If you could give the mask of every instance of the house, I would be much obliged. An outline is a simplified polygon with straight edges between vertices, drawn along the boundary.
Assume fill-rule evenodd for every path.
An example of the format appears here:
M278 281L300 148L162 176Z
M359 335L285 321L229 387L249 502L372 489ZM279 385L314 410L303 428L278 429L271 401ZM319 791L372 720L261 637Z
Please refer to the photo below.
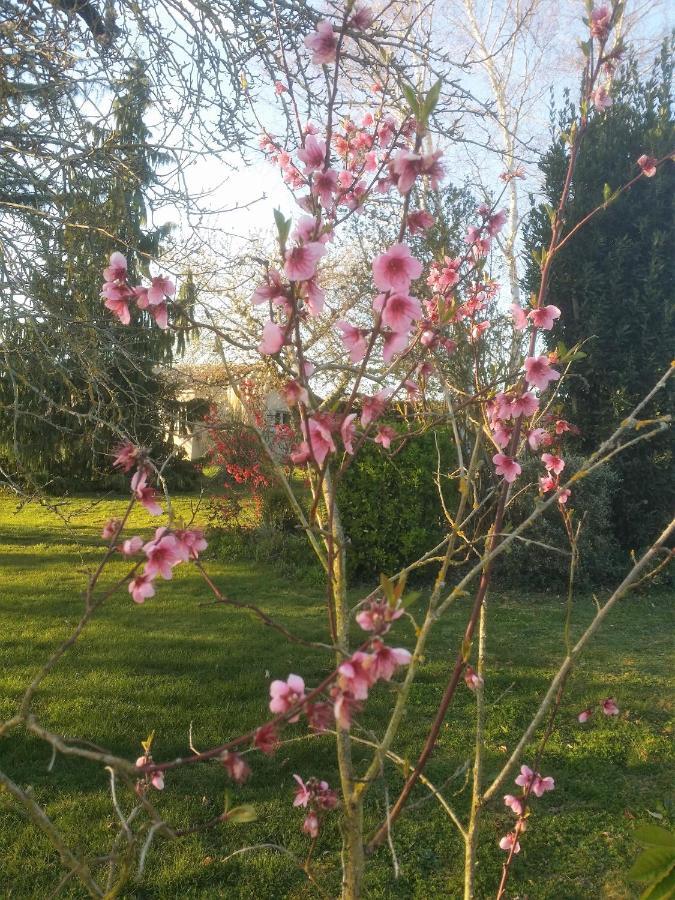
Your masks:
M208 414L218 419L243 422L251 421L251 416L240 396L249 396L251 403L258 411L263 430L270 430L279 425L291 425L291 415L288 405L273 387L264 387L270 376L265 368L232 364L227 368L219 364L197 364L177 367L168 376L174 397L172 406L173 418L167 430L167 436L172 440L174 445L183 449L188 459L194 461L207 455L213 444L209 426L205 420Z

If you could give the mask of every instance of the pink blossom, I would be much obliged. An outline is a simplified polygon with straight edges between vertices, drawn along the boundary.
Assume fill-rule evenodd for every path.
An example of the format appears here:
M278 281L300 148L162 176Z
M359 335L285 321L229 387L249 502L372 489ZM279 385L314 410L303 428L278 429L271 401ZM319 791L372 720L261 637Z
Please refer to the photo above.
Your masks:
M556 480L551 476L549 475L544 477L540 477L539 481L541 492L546 493L556 489L557 485Z
M273 755L279 746L278 733L273 723L268 723L259 727L255 732L253 742L255 747L266 755Z
M121 519L117 518L110 518L104 525L102 532L102 538L107 541L113 540L117 535L122 525Z
M333 710L336 723L340 729L349 729L351 725L354 713L360 709L360 705L356 699L349 693L336 688L332 691L333 703Z
M527 434L527 439L530 450L537 451L549 436L544 428L539 427L531 430Z
M429 178L430 186L432 190L437 190L440 182L443 178L445 174L444 168L440 161L444 151L438 150L424 155L422 161L422 173Z
M312 317L316 317L322 313L325 301L325 293L319 286L314 278L302 283L300 292L305 302L306 307L309 313Z
M521 848L514 832L510 832L499 840L499 846L502 850L509 851L513 848L513 853L515 854L519 853Z
M530 392L523 392L520 396L513 399L510 405L512 416L516 418L522 415L528 417L532 415L538 408L539 402L536 396Z
M163 774L161 771L156 771L151 774L151 783L154 788L158 790L163 790L165 785Z
M389 630L391 623L401 617L405 611L401 606L393 607L385 600L381 599L376 599L371 601L368 607L356 615L356 620L360 627L365 631L380 634L384 634Z
M407 227L410 233L414 235L429 230L435 223L434 217L429 213L423 210L410 212L406 220Z
M116 289L115 292L110 291L106 294L107 298L104 302L104 306L112 312L119 320L122 324L127 325L130 323L130 313L128 303L129 293L124 289Z
M323 702L311 703L307 705L306 712L309 726L314 731L318 733L325 733L331 726L334 719L333 711L330 705Z
M493 428L493 440L498 447L502 449L506 448L510 442L512 433L512 429L500 422L498 422Z
M287 87L281 81L277 80L274 85L276 94L279 95L287 91Z
M407 194L411 189L417 177L422 171L423 160L422 156L416 153L405 150L400 150L392 159L390 165L390 169L392 173L396 178L397 188L402 195Z
M208 544L204 537L202 529L183 529L174 531L174 535L186 560L190 559L194 560L198 559L200 553L207 549Z
M326 142L311 134L306 136L304 147L297 151L297 156L305 165L305 174L309 174L322 168L324 164L326 153Z
M490 236L494 236L500 232L506 222L507 214L505 210L501 210L489 216L487 224L487 231Z
M549 453L544 453L541 458L543 463L548 471L558 475L562 472L565 467L565 462L560 456Z
M188 554L184 546L182 546L174 535L167 533L166 528L158 528L155 533L155 538L143 546L143 550L147 558L143 573L150 578L154 578L159 575L166 580L172 579L172 569L181 562L187 561Z
M531 785L536 775L527 765L523 765L520 770L520 774L515 778L515 783L524 789L528 789Z
M310 446L314 458L319 466L322 466L328 453L335 452L336 449L327 419L318 414L309 418L307 423L308 429L307 441Z
M291 451L290 458L294 464L299 465L306 463L311 459L311 451L309 445L305 440Z
M309 401L307 390L297 380L292 379L281 388L280 393L286 403L290 406L301 402L307 405Z
M388 115L383 118L378 127L378 138L381 146L385 148L389 146L393 138L397 128L396 123L392 116Z
M293 803L293 806L297 807L299 806L306 807L312 798L312 792L299 775L295 774L293 776L299 786L296 791Z
M283 293L284 290L280 273L275 269L269 269L266 280L263 284L258 286L251 297L251 304L258 305L265 302L271 302L277 305L287 300Z
M115 456L112 463L113 466L119 468L124 472L128 472L136 465L140 452L140 448L127 441L117 446L114 450Z
M566 420L560 419L555 422L555 431L556 435L561 435L566 432L578 433L578 429Z
M337 181L338 177L336 172L332 169L328 169L325 171L315 173L312 183L312 192L319 197L322 206L327 207L331 205L333 198L338 189Z
M251 772L251 768L247 763L239 754L225 750L221 758L224 767L233 781L238 784L242 784L246 782L250 776Z
M561 313L560 309L552 304L546 306L531 310L528 316L533 322L536 327L545 330L550 330L553 326L555 320L560 317Z
M130 582L128 589L135 603L140 604L144 603L145 599L149 598L155 595L155 590L152 578L145 574L134 577Z
M525 311L517 304L512 304L510 307L514 323L514 327L518 330L524 330L527 326L527 319L528 317Z
M503 797L506 806L512 810L512 812L518 816L522 816L524 811L524 803L522 799L512 795L508 794Z
M159 304L148 306L148 311L155 322L160 329L166 330L168 326L168 308L166 302L160 302Z
M382 389L374 395L363 399L361 418L361 424L363 428L367 428L372 422L381 416L388 401L391 395L391 391L387 389Z
M152 284L147 293L148 303L152 306L160 304L164 302L166 296L172 296L175 292L175 285L173 281L166 277L162 276L156 276L152 278Z
M156 493L154 489L147 485L147 472L143 469L139 469L132 478L131 483L131 488L136 498L151 515L162 515L162 509L156 498Z
M644 176L652 178L656 173L658 160L654 157L642 154L636 162L641 169Z
M353 28L359 30L364 30L370 27L373 21L374 16L372 11L368 6L360 5L355 7L349 21L349 25Z
M603 700L602 705L603 713L608 716L619 715L619 709L614 699L610 697Z
M589 720L593 712L593 708L588 708L583 710L579 713L577 717L579 722L583 724Z
M381 444L384 449L389 449L391 444L392 439L396 437L397 433L392 427L385 425L379 427L373 442Z
M355 364L361 361L367 353L367 342L364 332L360 329L346 321L342 320L336 322L336 326L342 333L342 340L346 347L350 352L350 361Z
M541 390L546 390L550 382L558 380L561 376L558 372L550 367L548 357L543 355L536 357L527 357L524 364L525 370L525 378L527 382Z
M613 105L613 101L605 85L599 85L591 94L591 100L596 108L600 111L604 111Z
M543 777L537 773L533 781L531 790L537 797L541 797L545 792L554 790L555 786L555 783L553 778L549 776Z
M320 241L315 241L296 246L286 251L284 272L290 281L307 281L315 275L317 262L325 253L325 246Z
M604 5L590 11L590 28L592 36L602 41L606 40L609 32L609 28L611 20L611 10L608 6Z
M410 379L406 379L404 382L404 386L407 392L409 400L414 400L420 393L420 389L418 384Z
M312 53L312 62L318 65L329 64L335 61L337 50L337 40L330 22L323 20L318 23L316 31L305 37L304 41L305 45Z
M412 658L411 652L404 648L393 648L386 646L381 640L377 639L372 643L373 653L371 666L373 671L373 681L382 680L390 681L398 667L408 665Z
M394 356L403 352L407 349L409 342L409 334L405 331L391 331L384 334L383 359L385 363L389 364L392 360Z
M279 352L285 341L285 334L283 329L277 324L269 320L263 327L263 337L258 349L261 354L272 355Z
M354 454L353 442L356 431L354 424L357 414L353 413L344 418L340 428L340 432L345 451L351 455Z
M349 659L338 667L338 684L341 691L349 693L356 700L363 700L367 699L369 689L375 680L374 674L373 657L361 651L356 651Z
M312 838L317 838L319 831L319 820L315 811L311 810L308 813L303 822L302 830Z
M293 674L289 674L287 681L275 680L270 684L270 693L271 699L269 705L271 712L278 714L284 714L294 706L302 702L305 697L305 686L304 681L300 676ZM292 723L299 721L300 713L298 712L288 721Z
M502 475L507 483L512 483L522 471L520 464L513 458L501 453L496 453L492 459L495 464L497 475Z
M480 686L482 687L484 683L484 679L469 665L467 665L464 674L465 683L470 690L475 691Z
M566 488L562 490L558 496L558 504L565 505L571 495L571 489Z
M383 323L396 332L409 332L412 321L416 321L422 317L422 309L418 300L403 293L392 293L388 295L382 294L378 295L373 302L373 309L381 313Z
M139 536L135 536L124 541L120 548L122 553L125 557L129 557L133 556L139 552L143 545L143 539Z
M392 245L386 252L377 256L374 260L372 266L375 284L381 290L405 293L409 290L410 281L419 277L422 271L422 264L412 256L407 245L401 243Z
M121 252L116 251L111 254L108 267L103 272L103 277L106 282L125 281L127 277L127 259Z

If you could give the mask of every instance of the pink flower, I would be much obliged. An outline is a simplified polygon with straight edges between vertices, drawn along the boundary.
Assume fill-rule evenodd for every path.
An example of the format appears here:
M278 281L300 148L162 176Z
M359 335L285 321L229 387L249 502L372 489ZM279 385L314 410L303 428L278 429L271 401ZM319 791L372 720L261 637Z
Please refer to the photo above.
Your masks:
M524 364L525 370L525 378L527 382L541 390L546 390L550 382L558 380L561 376L558 372L550 367L548 357L543 355L536 357L527 357Z
M532 783L536 775L527 765L522 765L520 770L520 774L515 778L515 783L524 789L528 789Z
M583 710L579 713L577 717L579 722L583 724L589 720L593 712L593 708L588 708Z
M301 293L308 311L311 316L316 317L322 313L325 301L325 293L316 282L315 277L302 283L301 288Z
M294 706L302 702L305 697L305 689L304 680L299 676L294 674L290 674L286 682L279 680L274 680L270 685L270 693L271 699L269 705L271 712L278 714L284 714ZM288 721L292 723L299 720L300 713L298 712Z
M493 440L498 447L502 449L506 448L510 442L512 433L512 429L506 426L503 423L499 422L493 428Z
M524 809L524 804L522 799L509 794L506 794L503 799L506 806L512 810L512 812L518 816L522 816Z
M289 406L294 405L301 402L307 405L309 401L307 390L297 380L292 379L283 386L280 391L282 397Z
M507 214L505 210L501 210L489 216L487 224L487 231L490 236L494 236L500 232L506 222Z
M537 773L532 784L532 791L537 797L541 797L545 792L554 790L555 786L555 783L553 778L549 776L543 777Z
M194 560L198 559L200 553L207 549L208 544L201 529L182 529L174 532L174 535L184 556L186 561L190 559Z
M390 648L378 639L373 641L373 652L371 667L373 671L373 682L380 679L390 681L397 668L401 666L406 666L410 663L412 656L410 652L404 648Z
M422 264L410 254L409 248L404 244L394 244L384 253L377 256L374 260L372 266L375 284L381 290L405 293L409 290L410 281L419 277L422 272Z
M119 518L110 518L104 525L102 532L102 538L107 541L113 540L117 535L121 528L122 522Z
M552 304L531 310L528 316L533 322L536 327L545 330L550 330L553 326L555 320L560 317L561 313L560 309Z
M480 686L484 685L484 680L470 665L466 665L464 675L465 683L470 690L475 691Z
M361 651L356 651L349 659L338 667L338 684L341 691L349 693L356 700L363 700L367 699L369 688L376 680L374 676L373 657Z
M305 784L301 777L295 773L293 776L299 786L296 791L293 803L293 806L297 807L299 806L306 807L312 798L312 792L309 786Z
M613 101L607 90L606 85L599 85L591 94L591 100L595 106L599 111L603 111L612 106Z
M318 23L316 31L305 37L304 42L305 46L312 52L312 62L318 65L329 64L335 61L337 49L337 40L330 22L323 20Z
M255 747L266 755L273 755L278 748L279 744L278 735L275 727L273 723L268 723L259 727L255 732L253 742Z
M277 80L274 85L276 94L279 95L287 91L287 87L281 81Z
M409 342L409 334L405 331L391 331L384 334L383 359L385 363L389 364L392 360L394 356L403 352L407 349Z
M397 187L400 193L404 195L410 191L417 177L422 171L423 160L422 156L416 153L404 150L400 150L392 159L390 165L390 169L392 173L396 178Z
M514 327L518 330L524 330L527 326L527 319L528 317L525 311L517 304L512 304L510 307L514 323Z
M309 445L306 441L304 441L290 452L290 459L294 464L299 465L306 463L311 459L311 451Z
M340 432L345 451L351 455L354 454L353 442L356 431L354 424L353 424L357 414L353 413L344 418L340 428Z
M128 294L125 289L123 294L121 290L115 293L109 292L107 298L104 302L104 306L112 312L119 320L122 324L127 325L130 323L130 313L128 303Z
M545 429L540 427L541 428L536 428L528 432L527 437L528 444L531 450L537 451L549 436Z
M140 452L140 448L127 441L117 446L114 451L115 455L112 464L115 467L120 468L124 473L128 472L136 465Z
M337 174L332 168L325 171L316 173L312 181L312 192L319 197L322 206L329 207L333 199L333 195L338 191L337 178Z
M643 175L650 178L654 176L657 170L656 168L658 160L654 157L642 154L636 162L641 169Z
M409 400L414 400L418 397L420 393L420 389L418 384L412 380L406 379L404 382L404 386L407 392Z
M161 771L156 771L151 774L151 783L154 788L158 790L163 790L165 785L163 774Z
M497 475L502 475L508 483L512 483L522 471L519 463L513 458L501 453L496 453L492 459L495 464Z
M604 715L610 716L619 715L619 709L615 702L614 698L606 698L602 703L602 707Z
M369 607L356 615L356 620L359 625L364 631L371 632L378 634L384 634L389 630L391 623L401 617L405 611L401 606L393 607L385 600L381 599L377 599L370 602Z
M336 448L332 436L327 420L318 414L308 419L308 431L307 442L318 465L322 466L328 453L335 452Z
M312 838L317 838L319 831L319 820L317 814L312 810L306 816L303 823L302 830Z
M318 702L320 703L311 703L307 705L306 712L309 726L314 731L318 733L325 733L331 726L334 719L333 711L331 707L328 703Z
M239 754L225 750L221 758L224 767L233 781L239 784L243 784L250 776L251 772L251 768Z
M424 155L422 161L422 172L429 180L430 186L432 190L437 190L440 182L443 178L445 174L444 168L440 161L444 151L438 150Z
M336 688L332 691L333 703L333 710L336 723L340 729L349 729L351 725L354 713L360 709L360 705L356 699L349 693Z
M271 355L278 353L285 342L285 334L283 329L279 325L269 320L263 327L263 337L261 342L258 347L258 351L262 354Z
M111 254L108 267L102 272L105 282L125 281L127 277L127 259L121 252L116 251Z
M159 575L166 580L172 579L172 569L181 562L187 561L188 555L185 549L179 542L174 535L167 533L166 528L161 527L156 530L154 539L143 546L143 550L147 558L143 573L150 578L154 578Z
M571 495L571 490L566 488L559 493L558 499L558 504L565 505Z
M143 469L139 469L132 478L131 483L131 489L137 499L151 515L162 515L162 509L156 499L156 493L154 489L147 485L147 472Z
M381 444L384 449L389 449L393 438L397 437L397 432L390 426L385 425L379 427L373 442Z
M361 361L365 356L367 349L367 342L364 332L360 329L343 320L336 322L336 326L342 333L342 340L346 347L350 352L350 361L355 364Z
M166 330L168 326L168 308L166 302L160 302L159 304L148 306L148 311L155 322L160 329Z
M143 539L139 536L135 536L124 541L120 548L122 553L125 557L129 557L133 556L140 551L143 545Z
M283 286L280 273L275 269L270 269L267 274L266 282L258 286L251 297L251 303L254 305L259 305L265 302L271 302L276 305L280 305L280 302L285 302L286 298L283 293Z
M550 476L540 477L539 481L541 492L546 493L556 489L557 485L556 481L553 477L549 475Z
M392 293L388 295L381 294L373 301L373 309L381 313L383 323L396 332L409 332L412 321L416 321L422 317L422 309L418 300L402 293Z
M414 211L408 214L406 222L408 230L412 235L424 232L432 227L435 223L434 217L426 211L422 210L420 211Z
M324 164L326 153L326 142L311 134L306 137L304 147L297 151L297 156L305 165L305 174L309 174L322 168Z
M354 6L354 10L349 20L349 25L353 28L359 30L364 30L370 27L373 21L374 16L372 10L368 7L364 5Z
M385 388L374 395L369 397L364 398L362 407L361 418L361 424L363 428L367 428L371 422L375 420L381 416L392 392Z
M541 458L543 463L548 471L557 475L561 473L565 467L565 462L561 457L550 453L544 453Z
M144 603L145 599L149 598L155 595L154 585L151 577L145 574L134 577L130 582L128 589L135 603L140 604Z
M602 41L606 39L608 35L611 18L611 9L604 5L590 11L590 28L592 36Z
M513 853L515 854L519 853L521 848L514 832L510 832L499 841L499 846L502 850L509 851L513 848Z
M325 245L318 241L314 241L297 246L286 251L284 272L290 281L307 281L315 275L317 262L325 253Z
M166 296L172 296L175 292L175 285L173 281L163 276L156 276L152 278L152 284L147 293L148 302L150 306L158 305L164 302Z
M512 416L516 418L522 415L528 417L532 415L538 408L539 402L536 396L530 392L525 392L520 396L515 398L511 401L510 408Z

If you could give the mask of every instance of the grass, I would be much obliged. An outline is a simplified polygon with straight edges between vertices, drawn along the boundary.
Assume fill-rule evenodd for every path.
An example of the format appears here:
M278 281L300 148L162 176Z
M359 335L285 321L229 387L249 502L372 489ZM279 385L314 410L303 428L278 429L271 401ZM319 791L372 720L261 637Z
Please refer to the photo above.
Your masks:
M512 873L509 896L538 900L578 900L639 896L625 875L638 849L631 836L636 824L668 816L673 757L668 674L672 654L670 598L655 592L627 598L617 609L572 678L541 768L556 779L556 790L537 802ZM185 753L190 725L199 748L219 743L264 719L269 680L297 670L312 684L327 671L329 661L322 652L291 645L244 613L210 604L196 570L184 566L142 607L119 592L102 609L75 648L44 683L35 701L39 720L55 731L94 742L132 759L139 753L139 741L155 729L155 757L162 759ZM259 816L256 823L226 826L172 843L158 840L150 851L143 884L130 883L123 896L131 898L301 898L317 896L304 874L279 852L260 850L225 860L238 847L266 842L284 845L301 860L309 842L300 830L302 814L292 806L294 772L337 781L331 737L306 739L300 724L285 733L291 739L274 758L250 757L255 774L245 786L231 791L234 803L254 803ZM13 499L0 499L0 717L9 718L30 676L79 618L85 575L100 559L100 523L123 509L124 500L75 499L61 507L69 526L35 504L18 512ZM494 776L527 723L562 654L563 600L553 595L494 594L490 601L486 694L490 709L485 741L486 777ZM77 849L91 857L105 852L116 830L105 772L99 766L59 757L49 772L50 747L16 730L0 743L0 767L35 796ZM370 862L364 896L376 898L460 898L462 851L455 828L422 788L413 797L422 803L400 821L393 835L401 876L395 881L389 851L384 847ZM208 568L215 581L231 598L254 601L303 638L324 636L324 608L320 588L280 575L278 566L210 559ZM8 796L0 793L0 897L48 897L63 873L53 848L23 816ZM423 666L395 750L413 760L436 705L465 620L467 606L459 604L439 627ZM228 781L221 766L191 766L170 775L156 805L178 828L220 813ZM465 774L453 776L469 758L474 698L463 688L451 709L428 772L463 817L469 802ZM503 855L495 844L513 820L497 801L485 813L478 871L478 897L494 897ZM322 831L315 855L315 873L330 897L338 893L337 816ZM577 724L575 712L609 695L616 697L622 712L618 719L595 716L585 727ZM363 723L380 734L391 699L382 685L374 691ZM581 595L574 606L574 630L577 634L593 615L593 598ZM375 827L385 810L382 788L372 791L367 812L368 827ZM403 619L394 632L397 645L412 646L411 625ZM142 511L133 513L132 526L148 535L150 521ZM192 500L179 497L177 510L189 518ZM400 786L400 774L391 769L388 781L391 794ZM71 881L62 894L78 898L85 894ZM125 570L116 562L105 578L108 582Z

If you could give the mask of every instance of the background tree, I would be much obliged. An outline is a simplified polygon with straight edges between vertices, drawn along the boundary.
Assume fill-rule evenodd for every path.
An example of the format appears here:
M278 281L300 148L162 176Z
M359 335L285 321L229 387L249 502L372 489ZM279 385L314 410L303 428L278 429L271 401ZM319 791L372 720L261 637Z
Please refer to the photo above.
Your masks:
M673 290L675 283L675 222L672 210L675 193L675 165L667 161L657 179L641 179L600 216L590 221L560 252L552 271L549 301L562 309L562 316L547 338L551 350L562 340L568 347L588 339L586 359L581 360L564 388L573 421L582 429L578 445L584 452L597 443L608 423L626 415L646 384L654 382L669 363L675 341ZM675 148L675 130L672 117L673 40L664 43L658 63L649 76L641 79L635 57L629 57L612 87L613 105L602 117L591 121L575 173L567 221L569 230L603 200L611 191L637 174L636 160L644 153L661 159ZM640 445L634 454L619 457L615 463L621 482L612 502L617 535L624 550L641 547L647 534L662 525L672 510L672 435L665 434L657 441ZM560 191L566 167L563 133L570 119L570 107L562 110L553 142L540 164L545 177L544 193L550 204ZM551 232L547 212L541 205L532 215L524 238L528 252L541 244ZM526 280L528 289L537 290L539 269L531 263ZM655 414L666 411L668 396L661 397Z

